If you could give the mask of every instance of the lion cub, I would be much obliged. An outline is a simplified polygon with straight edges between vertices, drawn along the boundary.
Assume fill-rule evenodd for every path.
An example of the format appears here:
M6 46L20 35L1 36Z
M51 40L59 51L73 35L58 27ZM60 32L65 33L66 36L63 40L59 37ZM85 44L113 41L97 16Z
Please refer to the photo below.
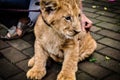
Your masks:
M78 8L79 3L76 3L80 0L40 0L41 14L39 16L34 30L36 39L35 42L34 49L35 47L35 54L30 60L27 65L32 67L27 73L27 77L31 79L37 79L41 80L45 75L46 74L46 70L45 65L46 67L46 62L49 56L50 57L54 59L54 60L59 62L63 62L63 64L62 69L57 78L57 80L76 80L75 73L77 70L77 65L79 61L81 61L87 57L92 54L92 53L96 48L96 44L95 40L91 37L90 33L82 30L81 27L81 13L79 7Z

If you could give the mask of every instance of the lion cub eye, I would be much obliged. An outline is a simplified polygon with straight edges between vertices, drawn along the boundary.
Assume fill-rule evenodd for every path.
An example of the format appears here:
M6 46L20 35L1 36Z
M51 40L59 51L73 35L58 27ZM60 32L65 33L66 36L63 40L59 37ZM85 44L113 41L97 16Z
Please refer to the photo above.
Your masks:
M68 16L64 18L67 20L71 20L71 16Z

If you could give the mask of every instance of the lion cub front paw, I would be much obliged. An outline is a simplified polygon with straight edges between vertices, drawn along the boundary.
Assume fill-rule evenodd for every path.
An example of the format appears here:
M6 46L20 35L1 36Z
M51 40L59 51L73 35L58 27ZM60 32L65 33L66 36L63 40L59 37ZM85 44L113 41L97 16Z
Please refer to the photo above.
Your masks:
M45 69L41 70L39 69L41 68L37 69L39 68L34 68L34 67L30 69L27 73L27 78L32 79L37 79L41 80L43 76L44 77L46 73L46 70Z
M69 73L65 74L64 73L60 73L57 78L57 80L76 80L75 76Z

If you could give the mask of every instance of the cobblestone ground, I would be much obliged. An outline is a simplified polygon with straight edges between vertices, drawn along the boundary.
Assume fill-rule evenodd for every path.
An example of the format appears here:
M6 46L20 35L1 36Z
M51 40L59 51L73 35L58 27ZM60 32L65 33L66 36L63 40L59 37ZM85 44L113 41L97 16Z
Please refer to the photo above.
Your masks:
M77 78L77 80L120 80L120 8L119 4L120 2L114 3L108 3L96 0L84 0L83 3L84 7L84 11L87 16L93 21L94 25L95 26L91 28L91 33L97 42L98 44L98 46L96 50L91 57L87 59L84 61L80 62L78 66L79 66L78 70L76 74ZM28 33L30 34L26 34L22 39L7 41L0 40L0 80L27 80L26 75L26 73L29 68L27 67L27 63L30 58L31 57L32 57L34 51L33 47L34 41L34 37L33 33ZM56 77L59 72L61 68L61 64L56 63L53 61L51 61L50 66L47 67L48 71L48 73L43 80L56 80Z

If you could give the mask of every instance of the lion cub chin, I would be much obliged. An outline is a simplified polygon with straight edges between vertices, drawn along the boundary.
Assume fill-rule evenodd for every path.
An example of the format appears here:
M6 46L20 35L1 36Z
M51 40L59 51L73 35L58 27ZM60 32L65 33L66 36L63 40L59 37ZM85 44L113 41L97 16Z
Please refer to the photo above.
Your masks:
M35 53L33 57L29 60L28 65L28 66L32 67L27 73L27 77L31 79L37 79L41 80L46 74L46 64L48 57L50 57L54 60L58 62L63 62L63 65L61 70L57 78L57 80L76 80L75 73L77 70L77 66L78 62L83 60L90 55L91 55L96 48L96 44L95 40L91 37L90 33L82 30L80 22L81 22L81 12L79 8L79 0L40 0L41 13L40 16L39 16L34 29L35 35L36 38L34 47L35 49Z

